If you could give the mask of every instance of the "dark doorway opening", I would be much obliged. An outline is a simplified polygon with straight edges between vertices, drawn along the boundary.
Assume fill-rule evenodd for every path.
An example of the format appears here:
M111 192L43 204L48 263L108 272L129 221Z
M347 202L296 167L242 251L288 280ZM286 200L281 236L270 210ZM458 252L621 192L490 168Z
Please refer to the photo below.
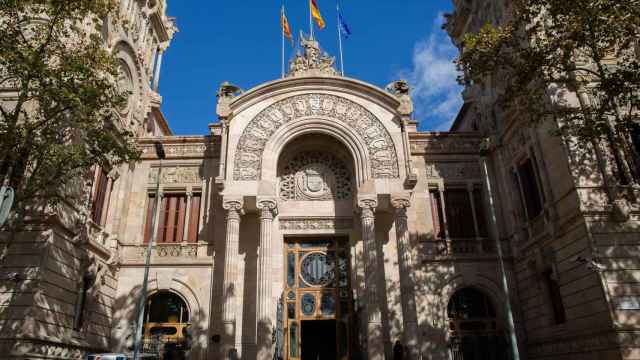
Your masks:
M336 320L308 320L302 321L301 344L301 360L335 360L337 355L336 348Z

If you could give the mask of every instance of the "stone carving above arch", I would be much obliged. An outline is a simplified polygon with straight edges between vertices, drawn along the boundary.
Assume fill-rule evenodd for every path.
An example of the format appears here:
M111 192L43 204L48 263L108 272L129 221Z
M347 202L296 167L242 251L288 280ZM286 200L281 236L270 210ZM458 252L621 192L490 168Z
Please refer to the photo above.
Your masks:
M314 201L337 200L347 200L352 198L353 188L351 172L343 161L330 153L318 151L306 151L297 154L284 164L280 165L279 178L279 197L285 201Z
M371 171L371 177L376 178L399 178L399 171L397 154L391 136L379 119L361 105L344 98L327 94L306 94L291 97L269 106L252 119L244 130L237 146L233 176L234 180L254 181L260 179L262 174L262 155L267 143L273 134L283 125L297 119L316 116L330 118L343 123L355 130L367 148Z

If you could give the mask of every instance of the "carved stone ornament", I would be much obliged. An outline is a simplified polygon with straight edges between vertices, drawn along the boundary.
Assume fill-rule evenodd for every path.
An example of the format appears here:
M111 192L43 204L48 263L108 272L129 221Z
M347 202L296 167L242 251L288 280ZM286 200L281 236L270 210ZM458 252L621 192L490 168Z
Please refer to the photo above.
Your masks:
M243 93L241 89L237 86L233 85L226 81L221 84L217 94L218 101L216 111L220 118L228 118L231 114L231 110L230 105L233 99Z
M465 153L476 154L479 152L482 139L479 137L466 138L453 136L440 137L433 136L435 137L424 139L412 140L410 145L412 154L426 154L435 153L439 154L444 153Z
M351 198L353 190L351 173L343 162L331 153L325 153L318 151L301 152L287 162L279 173L279 194L281 199L285 201L314 201L339 200L347 200Z
M167 168L163 168L160 183L163 184L194 184L202 182L201 169L200 167L171 167ZM152 168L149 173L148 183L155 184L157 180L159 169L157 168Z
M338 71L334 68L335 58L329 56L326 53L322 54L319 43L314 38L306 39L301 32L300 35L300 45L303 49L303 53L298 52L293 60L290 61L288 77L313 76L337 76L339 75Z
M198 245L193 244L183 245L179 244L173 245L162 245L158 244L152 251L152 256L156 256L162 258L197 258ZM142 258L145 256L146 250L146 246L139 249L139 257Z
M332 218L282 218L279 222L281 230L348 230L353 228L353 218Z
M187 143L185 144L163 144L163 145L167 158L210 158L218 155L218 147L213 144L199 143ZM154 144L145 144L140 147L142 152L142 157L145 159L157 159Z
M430 163L426 164L426 174L427 178L434 179L459 180L461 181L471 179L482 179L481 170L479 164L474 162L452 162L450 163Z
M367 147L369 155L372 178L399 178L398 161L396 151L390 135L379 119L361 105L341 97L325 94L305 94L291 97L273 104L258 114L246 127L239 141L235 157L234 180L254 181L260 179L262 168L262 155L267 143L271 137L281 126L296 119L315 116L327 117L342 122L354 129Z
M410 116L414 111L414 107L413 102L410 95L410 87L408 83L404 80L400 80L391 83L386 86L386 91L390 93L396 97L400 101L400 105L398 108L399 113L406 116Z

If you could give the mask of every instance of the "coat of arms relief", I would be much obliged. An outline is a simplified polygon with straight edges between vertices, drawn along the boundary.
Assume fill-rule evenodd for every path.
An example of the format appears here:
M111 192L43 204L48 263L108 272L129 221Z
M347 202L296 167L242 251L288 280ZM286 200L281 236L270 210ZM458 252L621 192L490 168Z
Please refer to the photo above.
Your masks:
M281 168L279 182L280 198L285 201L315 201L346 200L351 198L352 192L351 173L344 163L333 154L316 151L309 151L297 154Z

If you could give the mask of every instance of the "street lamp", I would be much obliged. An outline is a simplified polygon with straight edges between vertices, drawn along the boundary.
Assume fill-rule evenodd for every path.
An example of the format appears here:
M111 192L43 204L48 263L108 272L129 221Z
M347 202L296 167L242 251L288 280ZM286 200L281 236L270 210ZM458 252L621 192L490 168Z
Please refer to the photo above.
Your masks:
M519 360L520 358L514 322L513 312L511 307L510 294L505 267L496 214L490 177L489 176L487 163L488 161L488 152L492 149L493 145L490 138L486 138L481 145L481 165L488 196L491 224L494 230L495 239L502 285L506 298L505 304L507 315L507 322L510 340L512 359Z
M163 146L161 142L155 142L154 145L156 154L159 160L159 170L157 176L156 182L155 201L153 207L153 213L154 215L151 221L152 233L152 237L149 239L146 251L145 266L144 276L140 295L137 308L137 314L136 331L134 335L134 350L133 359L138 360L141 349L142 336L145 304L147 295L150 261L154 242L157 236L156 219L158 216L158 204L160 200L159 192L160 190L160 182L162 170L162 160L166 158Z

